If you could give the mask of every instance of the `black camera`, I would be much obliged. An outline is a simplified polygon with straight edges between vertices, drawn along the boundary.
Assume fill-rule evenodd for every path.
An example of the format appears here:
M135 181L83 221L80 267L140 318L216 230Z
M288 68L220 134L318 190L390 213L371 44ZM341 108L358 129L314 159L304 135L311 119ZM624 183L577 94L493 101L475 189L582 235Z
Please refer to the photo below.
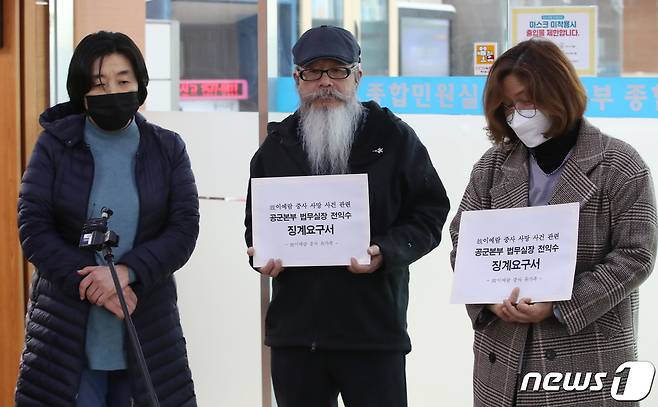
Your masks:
M101 211L101 218L91 218L87 220L83 226L82 232L79 243L79 248L89 249L96 251L101 251L106 247L118 247L119 237L115 232L108 230L107 223L108 219L112 216L113 212L111 209L103 207Z

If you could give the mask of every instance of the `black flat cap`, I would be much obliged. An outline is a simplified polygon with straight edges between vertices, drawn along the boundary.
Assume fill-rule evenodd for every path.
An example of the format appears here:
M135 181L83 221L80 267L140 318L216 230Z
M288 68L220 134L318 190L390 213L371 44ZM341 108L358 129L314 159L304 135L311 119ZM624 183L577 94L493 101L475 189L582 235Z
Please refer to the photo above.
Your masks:
M302 35L292 49L294 64L298 66L304 66L318 59L334 59L346 64L356 63L360 61L360 47L354 35L348 31L342 28L334 26L323 25L308 30Z

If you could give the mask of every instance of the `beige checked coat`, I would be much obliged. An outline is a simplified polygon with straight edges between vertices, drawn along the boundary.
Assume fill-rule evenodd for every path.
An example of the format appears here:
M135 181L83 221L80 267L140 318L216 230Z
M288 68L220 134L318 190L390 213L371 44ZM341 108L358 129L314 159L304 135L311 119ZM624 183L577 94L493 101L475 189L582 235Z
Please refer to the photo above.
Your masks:
M576 144L564 167L549 204L580 202L580 212L577 260L572 300L555 303L566 323L559 323L555 316L536 324L505 323L481 305L466 305L474 330L474 361L473 382L474 406L498 407L521 406L588 406L595 407L623 405L611 399L610 390L615 371L622 362L636 359L639 298L638 287L651 273L656 255L657 225L654 190L649 170L636 151L626 143L603 134L596 128L583 119ZM475 165L458 211L450 226L453 248L451 260L454 267L461 211L518 207L528 206L528 149L518 141L510 150L492 146ZM607 372L603 391L519 391L521 380L527 372Z

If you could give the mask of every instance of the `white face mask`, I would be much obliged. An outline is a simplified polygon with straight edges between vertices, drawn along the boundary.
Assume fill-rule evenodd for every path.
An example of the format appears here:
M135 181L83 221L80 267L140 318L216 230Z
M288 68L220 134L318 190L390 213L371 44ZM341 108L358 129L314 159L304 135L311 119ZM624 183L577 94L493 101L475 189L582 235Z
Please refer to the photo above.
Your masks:
M523 116L531 116L534 110L520 110L521 114L518 112L514 112L511 122L508 119L508 123L519 139L529 148L534 148L547 141L548 139L544 137L544 133L551 127L551 120L539 110L536 110L534 117L528 118Z

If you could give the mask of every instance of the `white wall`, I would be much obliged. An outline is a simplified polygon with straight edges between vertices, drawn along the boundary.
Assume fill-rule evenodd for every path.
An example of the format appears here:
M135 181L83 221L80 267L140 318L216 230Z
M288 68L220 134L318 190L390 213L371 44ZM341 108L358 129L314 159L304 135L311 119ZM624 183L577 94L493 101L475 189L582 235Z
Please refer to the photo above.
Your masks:
M190 360L200 406L261 406L260 367L259 278L247 265L243 236L244 203L238 200L224 201L201 200L202 227L197 248L191 260L177 275L182 323L187 338ZM413 346L407 365L409 407L444 405L467 406L471 404L472 331L463 307L447 304L452 280L448 256L451 246L446 227L440 247L412 265L409 316L409 329ZM147 117L155 123L179 132L186 141L201 196L245 197L250 157L257 148L257 115L253 113L214 113L148 112ZM403 119L413 127L427 147L448 192L453 209L448 220L452 219L468 179L472 166L489 145L483 130L484 118L474 116L403 115ZM605 132L628 142L637 148L654 173L658 175L658 119L594 119L590 121ZM653 324L658 303L658 277L653 277L641 287L640 358L658 364L658 328ZM643 405L658 405L658 390L654 389ZM278 119L284 116L278 114L271 117Z
M200 406L261 407L260 308L259 275L248 266L243 237L244 202L239 200L219 201L202 199L200 203L201 221L200 234L194 254L186 266L176 274L182 323L187 342L190 363ZM217 113L149 112L147 118L157 124L178 132L185 139L200 195L218 197L245 197L249 175L249 159L258 146L257 114L253 113Z

